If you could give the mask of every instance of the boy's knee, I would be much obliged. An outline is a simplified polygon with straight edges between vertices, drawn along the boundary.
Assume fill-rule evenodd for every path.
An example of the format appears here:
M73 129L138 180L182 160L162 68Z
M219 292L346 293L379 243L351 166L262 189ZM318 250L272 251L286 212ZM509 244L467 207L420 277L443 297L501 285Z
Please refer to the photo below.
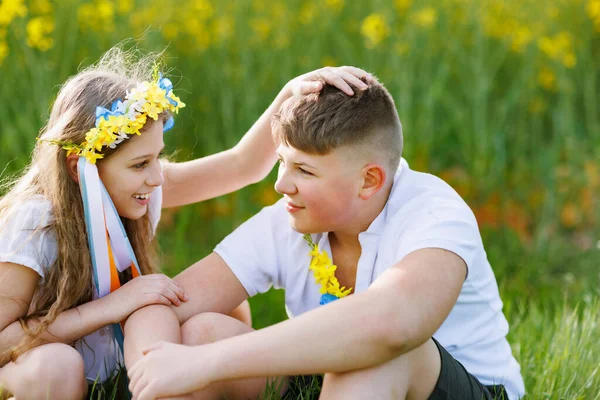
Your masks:
M435 386L440 372L440 363L439 352L431 339L422 345L411 351L379 365L367 368L341 373L329 373L325 374L321 396L322 400L339 398L356 399L371 397L381 399L388 399L405 398L408 393L410 398L428 398Z
M68 345L60 344L48 344L36 349L29 354L22 355L28 358L26 368L20 371L21 379L14 391L18 399L33 399L58 398L66 400L82 400L86 394L87 388L85 379L83 359L77 351Z
M216 313L202 313L191 318L181 326L181 339L183 344L190 345L198 345L210 343L230 337L235 336L252 331L252 328L238 320L227 315Z
M355 391L357 385L360 386L360 382L357 382L357 378L361 379L352 372L347 372L345 373L327 373L324 375L323 382L319 398L320 400L324 400L340 398L351 399L360 398L362 391Z
M407 387L405 383L393 382L405 380L400 370L397 376L389 380L380 378L372 367L368 369L352 371L341 373L329 373L325 374L319 400L337 399L341 398L350 400L357 399L371 398L386 399L402 399L406 398Z

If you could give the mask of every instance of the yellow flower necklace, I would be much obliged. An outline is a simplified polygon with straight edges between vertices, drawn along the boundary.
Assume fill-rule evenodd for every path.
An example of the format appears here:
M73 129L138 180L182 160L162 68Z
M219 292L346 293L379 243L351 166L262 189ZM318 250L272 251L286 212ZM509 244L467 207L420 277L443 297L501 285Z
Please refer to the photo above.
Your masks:
M321 285L320 291L322 294L319 304L323 305L346 296L351 293L352 288L340 287L340 284L338 280L335 276L335 272L337 268L333 263L331 259L325 250L320 250L318 245L313 242L310 234L305 234L303 237L307 242L311 250L309 254L312 257L309 269L313 271L315 277L316 283Z

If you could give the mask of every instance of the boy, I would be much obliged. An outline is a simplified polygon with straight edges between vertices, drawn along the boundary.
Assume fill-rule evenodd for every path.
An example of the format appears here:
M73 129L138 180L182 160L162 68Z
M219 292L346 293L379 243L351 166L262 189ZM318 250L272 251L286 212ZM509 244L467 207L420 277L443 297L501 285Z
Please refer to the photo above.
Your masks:
M215 252L174 278L190 296L191 300L174 310L156 305L139 311L128 320L131 352L140 352L144 344L137 332L144 329L144 313L161 313L175 322L185 322L181 331L196 336L197 348L159 342L143 351L145 355L130 370L131 390L138 400L197 392L198 396L256 397L265 384L259 377L325 373L321 399L477 399L508 398L515 400L525 393L519 367L506 340L508 328L494 275L488 263L474 215L457 193L436 176L412 171L402 157L402 129L392 98L381 84L373 79L367 89L350 97L328 86L320 94L291 98L284 104L272 122L280 165L275 188L284 198L247 221L218 245ZM272 286L286 289L286 307L291 319L253 333L242 324L224 315L206 312L228 313L245 298L267 290ZM326 256L312 250L303 235L307 233L337 266L333 280ZM330 295L322 295L320 284L315 283L315 272L329 288ZM336 300L351 288L352 295Z

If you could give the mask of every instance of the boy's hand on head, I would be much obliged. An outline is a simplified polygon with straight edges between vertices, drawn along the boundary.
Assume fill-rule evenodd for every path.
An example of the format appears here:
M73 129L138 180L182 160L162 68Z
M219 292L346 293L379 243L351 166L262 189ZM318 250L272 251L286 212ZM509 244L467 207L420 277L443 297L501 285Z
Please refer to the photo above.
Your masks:
M292 95L297 96L306 95L312 93L318 92L323 89L323 84L325 83L336 87L351 97L355 93L350 85L360 90L365 90L368 86L364 81L368 83L372 80L371 74L356 67L346 66L341 67L326 67L306 73L291 80L286 86L290 90Z

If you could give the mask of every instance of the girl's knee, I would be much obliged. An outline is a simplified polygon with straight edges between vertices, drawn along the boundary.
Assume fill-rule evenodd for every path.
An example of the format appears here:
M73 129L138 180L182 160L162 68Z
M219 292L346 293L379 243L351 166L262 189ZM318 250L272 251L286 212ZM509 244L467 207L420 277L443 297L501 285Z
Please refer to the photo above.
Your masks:
M198 345L210 343L230 337L240 335L252 331L252 328L238 320L227 315L216 313L202 313L191 318L181 326L181 335L182 343L188 345Z
M85 396L87 388L84 371L84 363L82 358L76 350L67 345L55 343L41 346L33 349L19 358L14 364L15 380L11 386L11 390L17 399L43 399L58 398L68 400L80 400Z

